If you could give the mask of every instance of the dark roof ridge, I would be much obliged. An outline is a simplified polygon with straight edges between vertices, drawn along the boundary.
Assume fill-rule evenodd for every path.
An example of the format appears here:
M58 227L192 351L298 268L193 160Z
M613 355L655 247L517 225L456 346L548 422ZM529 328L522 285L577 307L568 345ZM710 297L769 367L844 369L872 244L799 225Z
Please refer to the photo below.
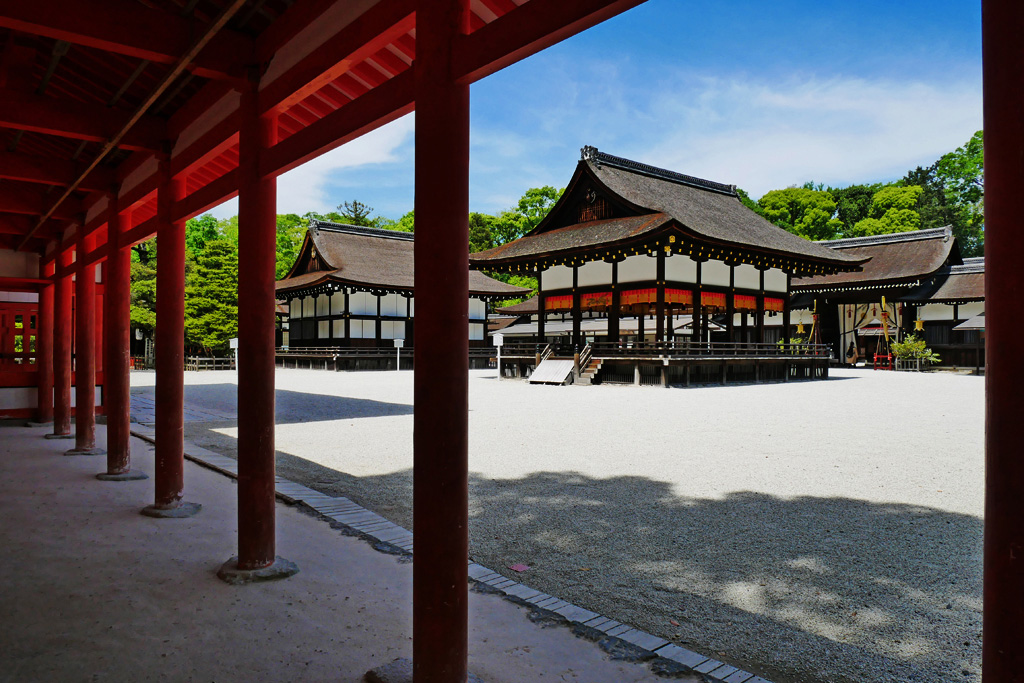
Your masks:
M315 232L322 230L328 232L332 232L384 238L410 241L414 241L414 233L408 233L400 231L338 223L314 219L310 221L309 229Z
M595 147L587 145L581 148L581 160L590 161L598 166L607 165L626 170L698 188L732 196L737 196L735 185L724 184L684 174L601 152Z
M870 246L939 238L948 239L952 237L951 225L945 227L869 236L817 241L814 243L836 249Z
M964 263L950 266L950 274L960 274L985 273L984 257L972 257L964 259Z

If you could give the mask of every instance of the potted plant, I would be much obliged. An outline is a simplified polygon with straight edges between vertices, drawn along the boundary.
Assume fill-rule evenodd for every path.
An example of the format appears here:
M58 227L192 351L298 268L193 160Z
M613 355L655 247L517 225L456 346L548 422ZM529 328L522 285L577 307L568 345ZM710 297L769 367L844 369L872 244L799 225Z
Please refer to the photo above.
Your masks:
M891 349L897 360L897 370L909 370L920 371L922 364L937 364L942 359L927 346L925 341L915 335L909 335L901 342L895 342L891 343Z

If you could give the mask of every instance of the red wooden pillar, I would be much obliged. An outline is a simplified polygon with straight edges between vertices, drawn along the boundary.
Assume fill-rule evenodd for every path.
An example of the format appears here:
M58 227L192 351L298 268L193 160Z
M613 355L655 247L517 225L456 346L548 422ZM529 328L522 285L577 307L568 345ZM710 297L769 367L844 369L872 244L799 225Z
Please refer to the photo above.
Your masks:
M75 447L67 451L64 455L100 455L106 452L96 446L95 435L96 340L96 263L85 265L86 255L95 248L95 236L86 236L80 225L76 245L75 312Z
M40 426L47 425L53 422L54 416L53 390L54 382L54 346L53 342L54 324L54 291L55 287L52 283L43 286L39 293L39 304L37 318L36 341L37 397L36 423ZM44 279L49 275L47 266L41 265L39 276Z
M129 373L130 343L130 248L122 236L129 226L120 209L116 194L113 194L109 210L106 265L104 269L104 332L103 355L104 379L104 402L107 421L107 472L96 475L98 479L106 481L124 481L146 479L145 473L131 469L130 438L130 382Z
M185 280L185 220L172 220L175 201L184 195L184 179L171 179L169 161L165 156L159 162L157 243L158 247L155 346L156 389L155 394L155 430L154 503L141 511L144 515L161 518L179 518L192 516L201 509L201 505L183 501L184 479L184 314Z
M984 555L983 680L987 683L1024 681L1024 547L1024 509L1019 502L1024 486L1024 459L1020 458L1021 416L1024 411L1024 368L1018 356L1022 329L1019 316L1020 298L1024 288L1024 271L1018 265L1024 250L1024 234L1019 229L1019 191L1024 182L1024 56L1019 37L1024 34L1024 6L1017 0L983 0L982 9L984 86L986 282L986 487Z
M243 89L240 106L241 121L239 133L239 225L238 328L240 366L238 380L238 555L221 566L219 576L227 582L245 582L291 575L298 571L294 564L275 555L276 539L275 516L275 444L274 440L275 398L275 339L276 177L262 174L259 169L262 152L276 142L276 119L259 115L257 83L253 82Z
M72 272L70 265L71 255L69 250L56 255L55 264L56 281L54 287L54 338L53 355L54 377L54 432L49 434L45 438L64 439L72 438L71 427L71 396L72 374L71 368L72 306Z
M414 412L414 523L417 533L413 583L413 660L415 681L462 683L467 677L468 447L468 267L469 87L451 79L452 44L468 29L468 0L417 0L417 56L414 64L416 109L415 208L420 233L415 242L417 333L415 349Z

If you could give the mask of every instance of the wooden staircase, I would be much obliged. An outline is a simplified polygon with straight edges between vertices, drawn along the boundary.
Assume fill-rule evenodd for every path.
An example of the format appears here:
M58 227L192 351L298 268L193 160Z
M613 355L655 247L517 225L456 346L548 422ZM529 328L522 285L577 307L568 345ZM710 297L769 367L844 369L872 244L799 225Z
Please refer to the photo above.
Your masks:
M581 372L580 376L577 382L582 385L592 385L595 377L600 370L603 364L603 360L601 359L592 358L586 366Z

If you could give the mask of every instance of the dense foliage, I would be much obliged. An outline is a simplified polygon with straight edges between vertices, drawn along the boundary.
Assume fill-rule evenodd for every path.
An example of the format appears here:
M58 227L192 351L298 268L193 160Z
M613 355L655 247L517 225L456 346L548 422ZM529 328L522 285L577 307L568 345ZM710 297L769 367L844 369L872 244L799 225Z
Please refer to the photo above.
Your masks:
M883 234L950 226L959 243L964 256L981 256L984 248L984 186L983 134L979 130L965 145L944 155L928 167L918 167L896 181L888 183L859 184L841 188L826 187L809 181L802 186L768 191L756 203L742 190L737 191L743 203L780 227L808 239L825 240Z

